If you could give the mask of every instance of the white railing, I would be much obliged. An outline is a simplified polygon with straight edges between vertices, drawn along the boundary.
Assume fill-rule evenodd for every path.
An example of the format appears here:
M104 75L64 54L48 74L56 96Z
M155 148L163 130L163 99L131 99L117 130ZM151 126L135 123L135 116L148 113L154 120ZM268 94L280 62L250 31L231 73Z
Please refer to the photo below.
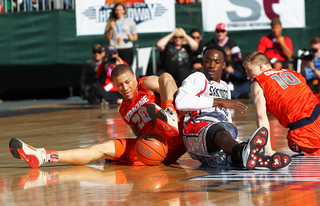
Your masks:
M74 9L75 7L75 0L0 0L0 13L5 13L26 12L44 11L53 10L60 10L62 9L67 10Z

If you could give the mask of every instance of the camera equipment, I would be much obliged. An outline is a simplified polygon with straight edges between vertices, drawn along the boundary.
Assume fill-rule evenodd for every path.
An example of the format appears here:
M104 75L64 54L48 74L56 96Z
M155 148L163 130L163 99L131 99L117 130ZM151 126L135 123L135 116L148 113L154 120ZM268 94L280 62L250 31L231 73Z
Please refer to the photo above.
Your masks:
M115 64L117 59L113 57L108 57L110 58L107 58L106 64L111 64L109 65Z
M111 64L109 65L114 64L115 64L117 59L117 58L111 56L113 55L117 53L118 52L111 51L113 52L108 52L106 56L106 59L104 60L104 64Z
M303 60L310 61L312 61L313 60L315 56L314 55L315 52L316 54L317 50L313 48L311 49L303 49L303 52L300 58Z

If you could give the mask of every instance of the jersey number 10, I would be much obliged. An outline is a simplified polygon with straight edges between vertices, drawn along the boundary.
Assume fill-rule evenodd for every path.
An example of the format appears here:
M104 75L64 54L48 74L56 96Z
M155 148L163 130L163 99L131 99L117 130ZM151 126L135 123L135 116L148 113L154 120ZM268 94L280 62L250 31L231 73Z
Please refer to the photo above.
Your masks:
M286 73L275 74L270 77L275 80L276 80L279 85L284 89L286 89L288 86L298 84L300 83L300 81L293 73L285 72Z

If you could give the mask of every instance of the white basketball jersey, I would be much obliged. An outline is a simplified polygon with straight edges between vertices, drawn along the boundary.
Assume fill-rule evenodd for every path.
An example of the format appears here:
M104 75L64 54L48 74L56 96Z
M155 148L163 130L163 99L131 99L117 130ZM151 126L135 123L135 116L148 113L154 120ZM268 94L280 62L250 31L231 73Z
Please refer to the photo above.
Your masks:
M220 80L220 82L212 81L207 80L204 74L199 72L195 72L186 79L181 88L179 92L187 91L188 89L188 94L192 93L193 95L198 97L213 98L231 99L231 93L226 82ZM198 133L203 126L203 122L213 123L224 122L228 122L232 123L232 120L230 110L227 108L219 107L221 106L213 107L212 106L207 108L193 111L186 115L185 120L185 124L187 124L185 128L185 133L191 133L188 131L188 127L192 127L192 133ZM201 99L196 102L194 98L193 100L189 99L192 104L198 104ZM195 129L198 122L202 124L199 125L199 130ZM189 86L184 88L183 88L185 84Z

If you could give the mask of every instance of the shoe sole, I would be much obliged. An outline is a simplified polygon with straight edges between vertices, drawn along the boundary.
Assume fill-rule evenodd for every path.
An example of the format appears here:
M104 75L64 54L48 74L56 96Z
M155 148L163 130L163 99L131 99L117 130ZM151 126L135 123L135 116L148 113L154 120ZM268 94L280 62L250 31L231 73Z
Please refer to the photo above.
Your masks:
M250 147L250 153L249 153L245 167L249 169L255 169L255 168L257 164L259 154L258 156L258 154L261 149L267 144L268 138L268 131L265 127L261 127L256 131L250 139L248 143Z
M175 129L167 124L168 120L167 116L166 115L164 110L155 104L151 103L147 105L147 110L148 114L154 122L156 122L162 125L166 134L171 137L176 136L179 134L179 131Z
M281 169L290 165L292 161L291 157L288 155L280 153L275 153L271 156L269 156L259 155L256 167L258 168L260 167L267 168L273 171L280 169Z
M153 121L158 122L158 119L164 121L162 122L167 122L168 120L166 115L163 109L161 107L161 111L156 104L151 103L147 105L147 111L149 115Z
M33 168L38 168L40 165L40 163L36 155L30 154L31 155L26 154L23 148L24 147L24 143L20 140L16 138L12 138L9 143L9 149L12 155L16 158L25 160L28 165ZM34 150L33 148L29 146L29 150L30 149ZM28 145L26 145L27 146L28 148Z

